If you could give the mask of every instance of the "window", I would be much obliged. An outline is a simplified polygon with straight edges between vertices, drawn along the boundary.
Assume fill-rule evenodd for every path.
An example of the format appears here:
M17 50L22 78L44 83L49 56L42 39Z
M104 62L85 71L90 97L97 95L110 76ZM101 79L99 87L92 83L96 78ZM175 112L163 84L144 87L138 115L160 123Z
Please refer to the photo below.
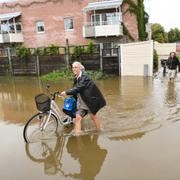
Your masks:
M74 29L73 20L72 18L66 18L64 19L65 29L66 31L71 30L73 30Z
M103 56L118 56L118 46L116 45L112 42L105 42L107 43L103 43Z
M117 24L119 21L119 13L106 13L102 14L102 19L103 25L110 25Z
M15 31L14 24L10 23L9 26L9 32L11 33L15 33Z
M37 22L36 23L36 31L39 33L41 33L45 31L44 24L44 22L43 21L39 21Z
M4 33L8 33L9 31L9 27L7 23L3 22L1 25L1 32Z
M92 14L91 17L91 25L95 26L102 25L112 25L119 24L120 13L116 12L112 13L108 13L98 14Z
M16 23L16 29L17 33L21 33L22 28L21 30L21 24L20 23Z
M97 26L100 25L100 14L95 14L97 15L92 15L92 24L93 26Z

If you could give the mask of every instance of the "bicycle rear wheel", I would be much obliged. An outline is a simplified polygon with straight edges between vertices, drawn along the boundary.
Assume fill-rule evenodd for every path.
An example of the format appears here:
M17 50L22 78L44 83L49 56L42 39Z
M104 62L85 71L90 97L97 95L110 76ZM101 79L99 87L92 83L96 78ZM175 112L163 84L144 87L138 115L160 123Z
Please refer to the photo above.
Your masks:
M57 134L57 137L50 140L44 140L34 143L26 143L25 146L26 154L32 161L40 163L45 161L50 155L50 154L58 158L61 150L64 146L64 137L62 136L58 136Z
M54 136L55 136L58 126L58 121L55 115L51 114L51 115L47 112L43 113L39 113L30 118L26 124L24 128L23 135L25 142L29 143L34 142L36 142L42 139L49 139ZM44 123L48 120L49 117L49 120L45 128L43 128Z

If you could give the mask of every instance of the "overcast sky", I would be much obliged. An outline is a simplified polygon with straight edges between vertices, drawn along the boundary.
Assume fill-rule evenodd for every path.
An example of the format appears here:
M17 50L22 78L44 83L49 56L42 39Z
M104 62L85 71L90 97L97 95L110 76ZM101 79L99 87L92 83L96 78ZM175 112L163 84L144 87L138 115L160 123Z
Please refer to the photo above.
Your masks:
M13 1L15 0L0 0L0 2L4 2Z
M150 22L153 23L159 23L164 27L167 32L168 30L169 32L170 28L174 28L176 27L180 29L180 0L144 0L145 2L146 11L147 11L150 16Z
M174 28L176 27L180 29L180 0L144 0L145 2L146 11L147 11L150 16L150 22L153 23L159 23L164 27L167 32L168 30L169 32L170 28ZM10 1L14 1L12 0L0 0L0 2Z

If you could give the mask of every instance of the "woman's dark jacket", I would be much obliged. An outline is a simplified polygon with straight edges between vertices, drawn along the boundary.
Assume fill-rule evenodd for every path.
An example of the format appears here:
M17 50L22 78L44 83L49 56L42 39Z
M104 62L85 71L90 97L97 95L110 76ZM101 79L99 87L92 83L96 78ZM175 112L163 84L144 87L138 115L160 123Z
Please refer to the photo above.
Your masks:
M180 68L180 63L177 57L174 58L169 58L166 63L168 67L168 69L172 70L176 70L178 65Z
M103 96L98 88L95 84L90 78L90 77L83 72L81 76L80 78L79 76L78 80L76 79L74 80L74 84L73 88L66 91L66 94L69 95L77 95L79 92L81 97L88 107L90 111L92 114L96 114L98 111L100 109L106 105L106 102Z

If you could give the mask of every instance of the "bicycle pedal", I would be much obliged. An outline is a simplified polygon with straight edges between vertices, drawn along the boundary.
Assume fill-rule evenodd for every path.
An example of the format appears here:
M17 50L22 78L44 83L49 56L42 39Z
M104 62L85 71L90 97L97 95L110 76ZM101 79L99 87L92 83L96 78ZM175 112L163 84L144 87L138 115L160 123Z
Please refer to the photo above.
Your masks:
M73 124L72 120L68 117L63 120L63 125L67 127L72 124Z

